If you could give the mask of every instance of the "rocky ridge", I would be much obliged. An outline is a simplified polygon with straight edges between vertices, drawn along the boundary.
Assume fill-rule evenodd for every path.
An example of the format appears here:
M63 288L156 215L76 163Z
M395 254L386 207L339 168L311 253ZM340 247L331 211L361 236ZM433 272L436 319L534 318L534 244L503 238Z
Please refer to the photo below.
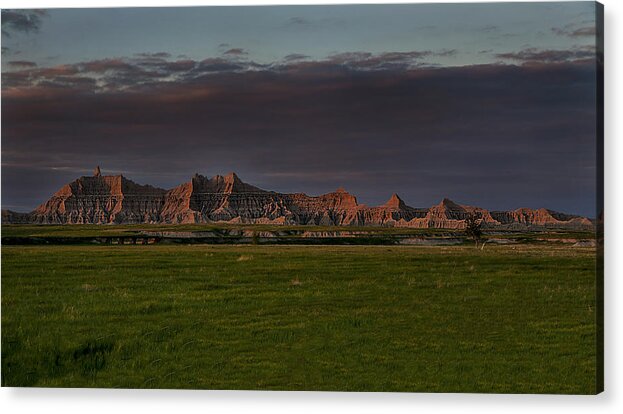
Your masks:
M243 182L235 173L209 178L196 173L189 181L169 190L137 184L121 175L103 177L98 166L92 176L84 176L64 186L47 201L29 213L19 213L7 210L2 210L2 222L7 223L61 224L199 223L221 222L296 225L376 226L460 229L465 227L465 219L470 215L475 215L481 219L485 227L517 230L543 228L555 228L581 230L593 230L593 222L588 218L561 213L542 208L536 210L524 208L510 211L490 211L477 207L462 205L446 199L429 208L410 208L396 193L382 206L370 207L358 203L356 197L341 188L333 192L318 196L310 196L303 193L290 194L267 191Z

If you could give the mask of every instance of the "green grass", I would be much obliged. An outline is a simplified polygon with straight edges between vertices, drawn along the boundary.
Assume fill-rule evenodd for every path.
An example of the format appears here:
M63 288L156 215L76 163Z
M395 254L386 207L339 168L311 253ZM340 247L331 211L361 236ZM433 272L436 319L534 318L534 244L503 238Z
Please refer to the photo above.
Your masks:
M484 251L465 246L444 247L384 246L255 246L155 245L149 246L11 246L2 247L2 386L13 386L378 391L557 393L594 393L596 372L595 321L595 250L557 246L487 246Z
M351 226L281 225L261 224L241 224L214 223L210 224L132 224L110 225L81 224L77 225L42 225L20 224L2 224L2 237L102 237L107 236L112 237L136 235L143 231L157 232L161 231L182 232L194 232L238 230L247 230L259 232L278 232L282 233L308 231L326 232L349 231L361 231L375 235L394 235L398 234L419 235L464 234L461 230L404 228L394 227L379 227L367 226L363 227Z

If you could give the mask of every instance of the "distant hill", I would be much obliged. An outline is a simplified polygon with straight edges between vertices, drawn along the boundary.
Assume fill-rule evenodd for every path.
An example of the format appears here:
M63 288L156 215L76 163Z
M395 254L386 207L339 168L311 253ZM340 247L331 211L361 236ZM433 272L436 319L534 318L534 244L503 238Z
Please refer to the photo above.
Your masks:
M343 189L319 196L311 196L301 193L290 194L267 191L243 182L235 173L209 178L196 173L189 181L169 190L137 184L121 175L103 176L97 167L93 176L83 176L64 186L46 202L29 213L19 213L8 210L2 210L2 222L7 223L62 224L199 223L215 222L299 225L379 226L459 229L465 227L465 218L472 214L481 218L485 227L516 230L544 228L591 230L595 224L588 218L561 213L542 208L536 210L524 208L510 211L490 211L477 207L462 205L445 198L438 204L429 208L410 208L396 193L382 206L370 207L358 203L356 197Z

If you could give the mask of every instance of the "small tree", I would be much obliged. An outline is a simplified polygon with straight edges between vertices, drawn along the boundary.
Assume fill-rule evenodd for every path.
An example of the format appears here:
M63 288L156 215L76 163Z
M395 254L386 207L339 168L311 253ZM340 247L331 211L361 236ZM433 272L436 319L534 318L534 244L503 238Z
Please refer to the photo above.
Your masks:
M466 227L465 228L465 234L471 239L475 242L477 248L481 240L483 232L482 229L482 223L483 221L480 217L473 213L470 213L465 220Z

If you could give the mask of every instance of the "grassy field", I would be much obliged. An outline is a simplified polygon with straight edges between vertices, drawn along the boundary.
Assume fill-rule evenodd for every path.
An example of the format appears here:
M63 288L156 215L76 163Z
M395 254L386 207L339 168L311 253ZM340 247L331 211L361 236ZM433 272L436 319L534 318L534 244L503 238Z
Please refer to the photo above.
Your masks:
M16 386L381 391L576 393L595 393L595 250L575 247L526 245L474 247L354 246L154 245L150 246L3 246L2 251L2 386Z
M221 232L231 230L246 230L260 232L279 232L283 233L308 231L321 232L364 232L373 235L403 235L426 236L453 235L459 236L464 235L464 230L426 228L353 226L330 226L298 225L294 226L280 225L213 223L215 224L134 224L112 225L91 225L87 224L73 225L47 225L3 224L1 228L2 237L107 237L139 235L143 231L155 232L162 231L185 232L201 232L212 231ZM510 237L531 240L539 238L556 239L565 238L594 239L596 233L588 231L554 230L541 231L519 232L516 231L495 232L495 237ZM493 232L485 231L485 236Z
M216 224L131 224L109 225L26 225L21 224L13 225L2 225L2 236L16 237L33 236L45 237L49 236L72 237L121 236L138 234L142 231L156 232L161 231L192 232L232 230L273 231L277 232L300 231L363 231L380 234L432 234L453 232L451 230L384 227L328 226L304 226L300 225L292 226L279 225L214 223Z

